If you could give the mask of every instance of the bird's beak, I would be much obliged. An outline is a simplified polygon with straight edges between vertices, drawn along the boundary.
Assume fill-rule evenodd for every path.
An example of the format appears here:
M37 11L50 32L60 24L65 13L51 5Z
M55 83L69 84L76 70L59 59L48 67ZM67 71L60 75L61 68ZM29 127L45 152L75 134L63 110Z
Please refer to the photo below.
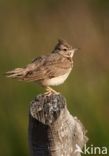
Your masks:
M78 51L80 49L78 48L74 48L74 52Z

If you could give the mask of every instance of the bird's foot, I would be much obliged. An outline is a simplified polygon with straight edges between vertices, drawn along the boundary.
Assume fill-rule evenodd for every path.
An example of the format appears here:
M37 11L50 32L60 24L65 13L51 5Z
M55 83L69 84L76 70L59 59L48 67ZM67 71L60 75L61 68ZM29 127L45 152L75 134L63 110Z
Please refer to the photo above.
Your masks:
M45 94L50 96L52 93L57 94L58 96L59 92L56 91L50 87L47 87L46 90Z

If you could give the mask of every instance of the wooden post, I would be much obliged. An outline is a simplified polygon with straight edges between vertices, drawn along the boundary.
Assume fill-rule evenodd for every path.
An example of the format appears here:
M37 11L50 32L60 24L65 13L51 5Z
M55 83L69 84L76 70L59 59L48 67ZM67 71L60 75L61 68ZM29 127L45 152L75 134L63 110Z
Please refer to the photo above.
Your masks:
M31 103L30 105L29 120L29 144L31 155L32 156L79 156L82 154L78 151L77 147L83 148L87 141L87 137L85 135L86 132L82 124L77 118L78 117L73 117L69 112L67 108L67 106L65 98L60 94L58 95L53 93L49 97L45 94L38 95Z

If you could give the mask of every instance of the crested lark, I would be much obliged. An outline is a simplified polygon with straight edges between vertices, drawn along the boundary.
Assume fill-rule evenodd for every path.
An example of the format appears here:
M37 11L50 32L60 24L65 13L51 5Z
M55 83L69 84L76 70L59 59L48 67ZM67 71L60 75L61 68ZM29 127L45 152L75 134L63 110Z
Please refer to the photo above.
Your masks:
M55 93L57 92L48 86L53 86L62 84L66 80L70 73L73 67L73 60L72 60L74 53L76 50L77 49L73 49L67 42L63 40L59 40L51 54L45 55L43 55L36 58L29 64L26 67L22 68L17 68L11 71L6 72L8 78L15 78L19 80L22 80L32 82L30 81L38 82L43 86L47 87L46 88L47 93L55 92Z

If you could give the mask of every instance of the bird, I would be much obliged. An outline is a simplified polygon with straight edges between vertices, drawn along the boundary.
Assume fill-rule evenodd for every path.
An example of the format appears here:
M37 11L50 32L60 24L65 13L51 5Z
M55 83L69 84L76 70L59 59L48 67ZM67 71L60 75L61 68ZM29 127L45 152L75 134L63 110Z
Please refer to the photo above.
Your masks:
M45 87L46 92L45 93L49 94L54 93L58 94L59 93L50 87L52 86L56 86L62 84L68 77L73 67L73 60L74 52L78 50L77 48L72 48L72 46L66 41L62 39L59 39L58 41L51 52L51 53L45 55L39 56L34 59L33 59L31 63L22 68L16 68L13 70L9 71L5 73L8 78L11 78L16 79L21 81L32 82L36 82L40 84L41 84L41 86Z

